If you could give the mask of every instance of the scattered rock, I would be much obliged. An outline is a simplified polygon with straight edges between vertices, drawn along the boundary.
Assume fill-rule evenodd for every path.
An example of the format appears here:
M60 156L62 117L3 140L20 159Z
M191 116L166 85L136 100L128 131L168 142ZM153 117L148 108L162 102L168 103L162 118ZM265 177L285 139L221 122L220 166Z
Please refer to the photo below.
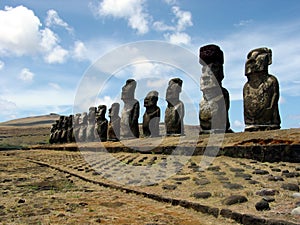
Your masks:
M297 168L296 166L295 171L300 171L300 166L298 167Z
M211 166L206 169L209 171L219 171L220 169L220 167L218 166Z
M249 184L258 184L261 183L255 180L249 180Z
M283 181L285 180L281 177L279 176L275 176L271 175L268 177L268 181L274 181L275 182L279 181Z
M243 189L244 187L242 185L234 183L226 183L222 186L225 188L230 189Z
M275 200L275 198L273 197L268 196L264 196L263 199L265 201L270 202L274 202Z
M97 223L101 223L101 221L102 223L101 218L98 218L94 221Z
M274 196L274 195L279 193L279 191L272 189L263 189L258 191L257 190L256 195L263 196Z
M294 198L300 198L300 193L295 193L291 196Z
M66 215L62 213L61 213L56 216L58 217L65 217Z
M282 171L282 175L288 178L290 178L299 177L300 175L300 173L296 172L292 172L284 173Z
M260 200L262 201L257 202L255 205L256 210L259 211L270 210L270 207L268 202L264 200Z
M188 176L184 176L186 177L176 177L172 178L173 180L178 181L185 181L190 179L190 177Z
M212 196L213 195L209 192L200 192L198 193L193 193L195 194L191 195L197 199L202 198L202 199L206 199Z
M25 199L20 199L19 198L18 203L21 204L25 203Z
M299 192L300 190L299 189L299 185L292 183L284 183L286 184L282 184L281 188L285 190L294 191Z
M203 179L199 179L195 178L195 180L194 178L195 184L200 185L206 185L211 183L208 179L204 178Z
M296 207L298 208L293 209L291 213L293 215L300 215L300 207Z
M253 174L264 175L269 174L269 172L265 170L257 169L253 171Z
M236 172L235 177L240 177L245 179L246 180L250 180L252 177L252 175L243 173L237 173Z
M279 168L272 168L271 170L274 172L281 172L281 169Z
M244 172L245 170L241 168L230 168L230 171L238 173Z
M248 200L245 196L239 195L233 195L231 196L230 196L223 201L223 204L227 205L231 205L241 203L247 202Z
M162 187L162 189L167 190L174 190L178 187L176 185L172 185L164 184Z

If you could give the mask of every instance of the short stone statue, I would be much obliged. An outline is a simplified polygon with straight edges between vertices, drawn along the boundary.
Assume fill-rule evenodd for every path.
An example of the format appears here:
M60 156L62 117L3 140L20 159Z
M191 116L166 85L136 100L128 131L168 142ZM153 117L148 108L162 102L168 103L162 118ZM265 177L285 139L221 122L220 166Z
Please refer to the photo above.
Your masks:
M50 131L50 136L49 143L52 144L56 142L55 137L55 135L58 129L59 120L56 120L54 124L52 124Z
M200 78L200 89L203 93L202 99L200 103L200 109L199 116L201 130L199 134L206 133L231 132L229 120L228 116L228 112L230 104L229 98L229 94L226 88L222 87L222 81L224 78L223 66L224 60L223 52L219 46L211 44L201 47L199 51L199 62L202 66L202 74Z
M90 107L89 109L88 116L88 120L87 131L86 135L87 141L92 142L90 141L95 141L96 138L95 133L96 127L95 129L96 119L96 114L97 108L95 107Z
M74 142L75 140L73 130L73 125L74 115L69 115L68 119L68 123L67 127L68 125L67 138L67 142L70 143Z
M122 87L122 91L121 98L124 103L124 107L122 111L121 118L121 127L120 132L121 138L127 139L130 138L139 138L139 127L138 123L139 113L140 108L139 103L134 97L134 94L136 86L136 81L133 79L129 79L125 82L127 83Z
M80 124L80 121L81 113L76 113L78 114L75 114L73 121L73 133L75 141L79 141Z
M245 74L248 80L244 87L243 91L244 107L244 111L245 131L271 130L276 129L280 129L280 125L281 121L279 113L278 105L279 97L279 85L277 80L275 76L269 74L268 70L268 66L272 64L272 53L271 49L265 48L258 48L249 52L245 66Z
M179 78L174 78L169 81L168 86L166 93L166 100L168 104L166 109L165 112L165 120L166 134L167 136L174 135L184 135L184 125L183 121L185 112L184 111L184 106L183 102L179 100L179 96L182 89L182 85L183 81Z
M120 119L119 114L120 104L118 103L113 103L110 109L109 110L109 116L110 120L108 126L108 140L111 141L119 141L120 137L120 125L121 117Z
M78 137L79 142L83 142L87 141L86 136L87 125L88 117L86 112L83 112L80 117L79 120L79 128L80 126Z
M98 108L96 116L97 132L97 133L99 136L101 142L103 142L107 141L107 135L108 121L105 117L106 112L107 108L105 105L99 105Z
M143 133L145 137L158 137L159 135L159 131L160 113L160 109L157 105L158 97L158 92L156 91L152 91L150 92L149 92L144 100L144 107L146 107L146 110L143 116L143 124L142 129L143 127Z

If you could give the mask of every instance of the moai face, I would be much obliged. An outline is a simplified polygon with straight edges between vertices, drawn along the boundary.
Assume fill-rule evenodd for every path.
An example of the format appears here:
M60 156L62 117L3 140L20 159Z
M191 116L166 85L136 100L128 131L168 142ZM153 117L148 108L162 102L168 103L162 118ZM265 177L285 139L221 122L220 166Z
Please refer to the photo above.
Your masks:
M122 88L121 99L125 102L129 101L134 99L134 94L136 86L136 81L132 79L128 79L126 82L126 83Z
M110 109L109 110L109 116L110 118L114 118L118 117L119 113L120 105L119 103L113 103Z
M105 117L106 112L107 108L105 105L99 105L98 107L98 111L100 118L104 119Z
M176 104L179 100L179 95L182 89L182 80L179 78L174 78L169 81L168 87L166 93L166 100L170 103Z
M262 73L260 72L267 73L268 73L268 66L272 64L272 53L271 49L265 48L260 48L252 50L247 56L247 59L245 67L245 75L248 76L257 73Z
M149 108L157 105L158 97L158 92L156 91L152 91L150 92L149 92L144 100L144 107Z

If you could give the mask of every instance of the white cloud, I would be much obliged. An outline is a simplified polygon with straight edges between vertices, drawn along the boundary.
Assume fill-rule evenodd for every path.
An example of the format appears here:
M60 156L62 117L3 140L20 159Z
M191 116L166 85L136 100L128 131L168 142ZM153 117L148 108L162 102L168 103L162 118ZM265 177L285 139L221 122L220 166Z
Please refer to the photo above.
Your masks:
M5 67L5 63L4 62L0 60L0 70L1 70Z
M103 17L107 17L111 16L115 18L128 20L128 24L132 29L137 30L138 35L139 34L144 34L148 32L149 31L148 24L149 15L145 12L144 5L144 0L103 0L104 1L100 2L97 6L91 5L91 7L96 9L97 10L92 9L95 11L96 15Z
M163 0L164 2L170 5L173 5L177 4L177 0Z
M35 16L33 11L28 9L23 6L18 6L14 8L10 7L5 7L5 9L0 11L0 54L13 54L17 55L32 54L38 51L37 43L39 43L40 35L39 28L41 25L39 18Z
M4 119L5 120L9 119L13 119L17 116L15 116L17 108L17 105L13 102L6 99L4 99L0 97L0 118Z
M178 45L184 44L187 45L191 42L191 37L186 33L174 33L172 34L166 34L165 36L169 41L170 43Z
M177 31L183 31L188 27L193 26L192 20L192 16L191 12L187 11L182 11L178 6L174 6L173 5L172 10L176 17L178 21L177 22Z
M238 129L244 128L244 123L238 120L235 120L233 123L233 128Z
M182 31L184 31L189 27L193 26L192 17L192 15L190 11L185 11L181 10L178 6L172 6L172 11L175 17L172 20L173 25L168 25L164 23L166 22L160 21L155 21L152 26L154 30L161 32L169 31L167 32L169 33L165 33L164 36L166 40L173 44L182 45L180 44L186 45L190 44L191 40L191 37L186 33ZM172 1L168 1L168 3L170 2Z
M33 11L23 6L18 6L14 8L10 7L5 7L5 9L0 11L0 55L15 55L17 56L42 54L47 63L61 63L65 61L68 54L68 51L58 44L60 41L58 35L48 28L40 29L41 25L39 18L35 15ZM47 21L48 25L57 25L65 27L65 29L69 30L71 29L64 21L60 19L56 12L49 10Z
M83 60L88 58L88 51L84 43L80 41L76 41L74 45L74 48L72 52L72 57L79 60Z
M51 87L56 90L61 90L61 86L56 83L54 83L50 82L49 85Z
M54 26L60 26L66 29L67 31L72 33L73 31L73 30L65 21L60 18L58 14L55 10L51 9L52 10L48 10L47 15L47 17L45 21L46 25L47 26L49 27Z
M23 68L19 75L19 79L23 80L24 81L28 82L32 81L34 77L34 73L33 73L27 68Z
M52 49L52 51L47 54L44 58L47 63L51 64L56 63L60 63L60 64L65 62L68 55L69 54L67 50L64 49L60 46L56 46L56 47Z
M247 20L243 20L239 21L239 23L233 25L236 27L241 27L246 26L252 23L254 21L251 19Z
M102 105L106 105L107 108L107 112L108 110L115 101L115 99L113 99L109 96L104 96L104 97L97 99L96 104L95 102L95 106Z

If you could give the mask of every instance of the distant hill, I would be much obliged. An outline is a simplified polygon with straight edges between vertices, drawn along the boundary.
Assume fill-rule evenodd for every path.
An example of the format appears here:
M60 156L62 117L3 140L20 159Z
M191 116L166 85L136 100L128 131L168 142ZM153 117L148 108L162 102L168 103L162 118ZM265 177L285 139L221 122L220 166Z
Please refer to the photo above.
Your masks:
M55 120L59 119L59 116L61 115L50 113L52 114L46 115L37 116L22 118L16 119L0 123L0 126L16 126L20 127L25 126L51 126L55 121Z

